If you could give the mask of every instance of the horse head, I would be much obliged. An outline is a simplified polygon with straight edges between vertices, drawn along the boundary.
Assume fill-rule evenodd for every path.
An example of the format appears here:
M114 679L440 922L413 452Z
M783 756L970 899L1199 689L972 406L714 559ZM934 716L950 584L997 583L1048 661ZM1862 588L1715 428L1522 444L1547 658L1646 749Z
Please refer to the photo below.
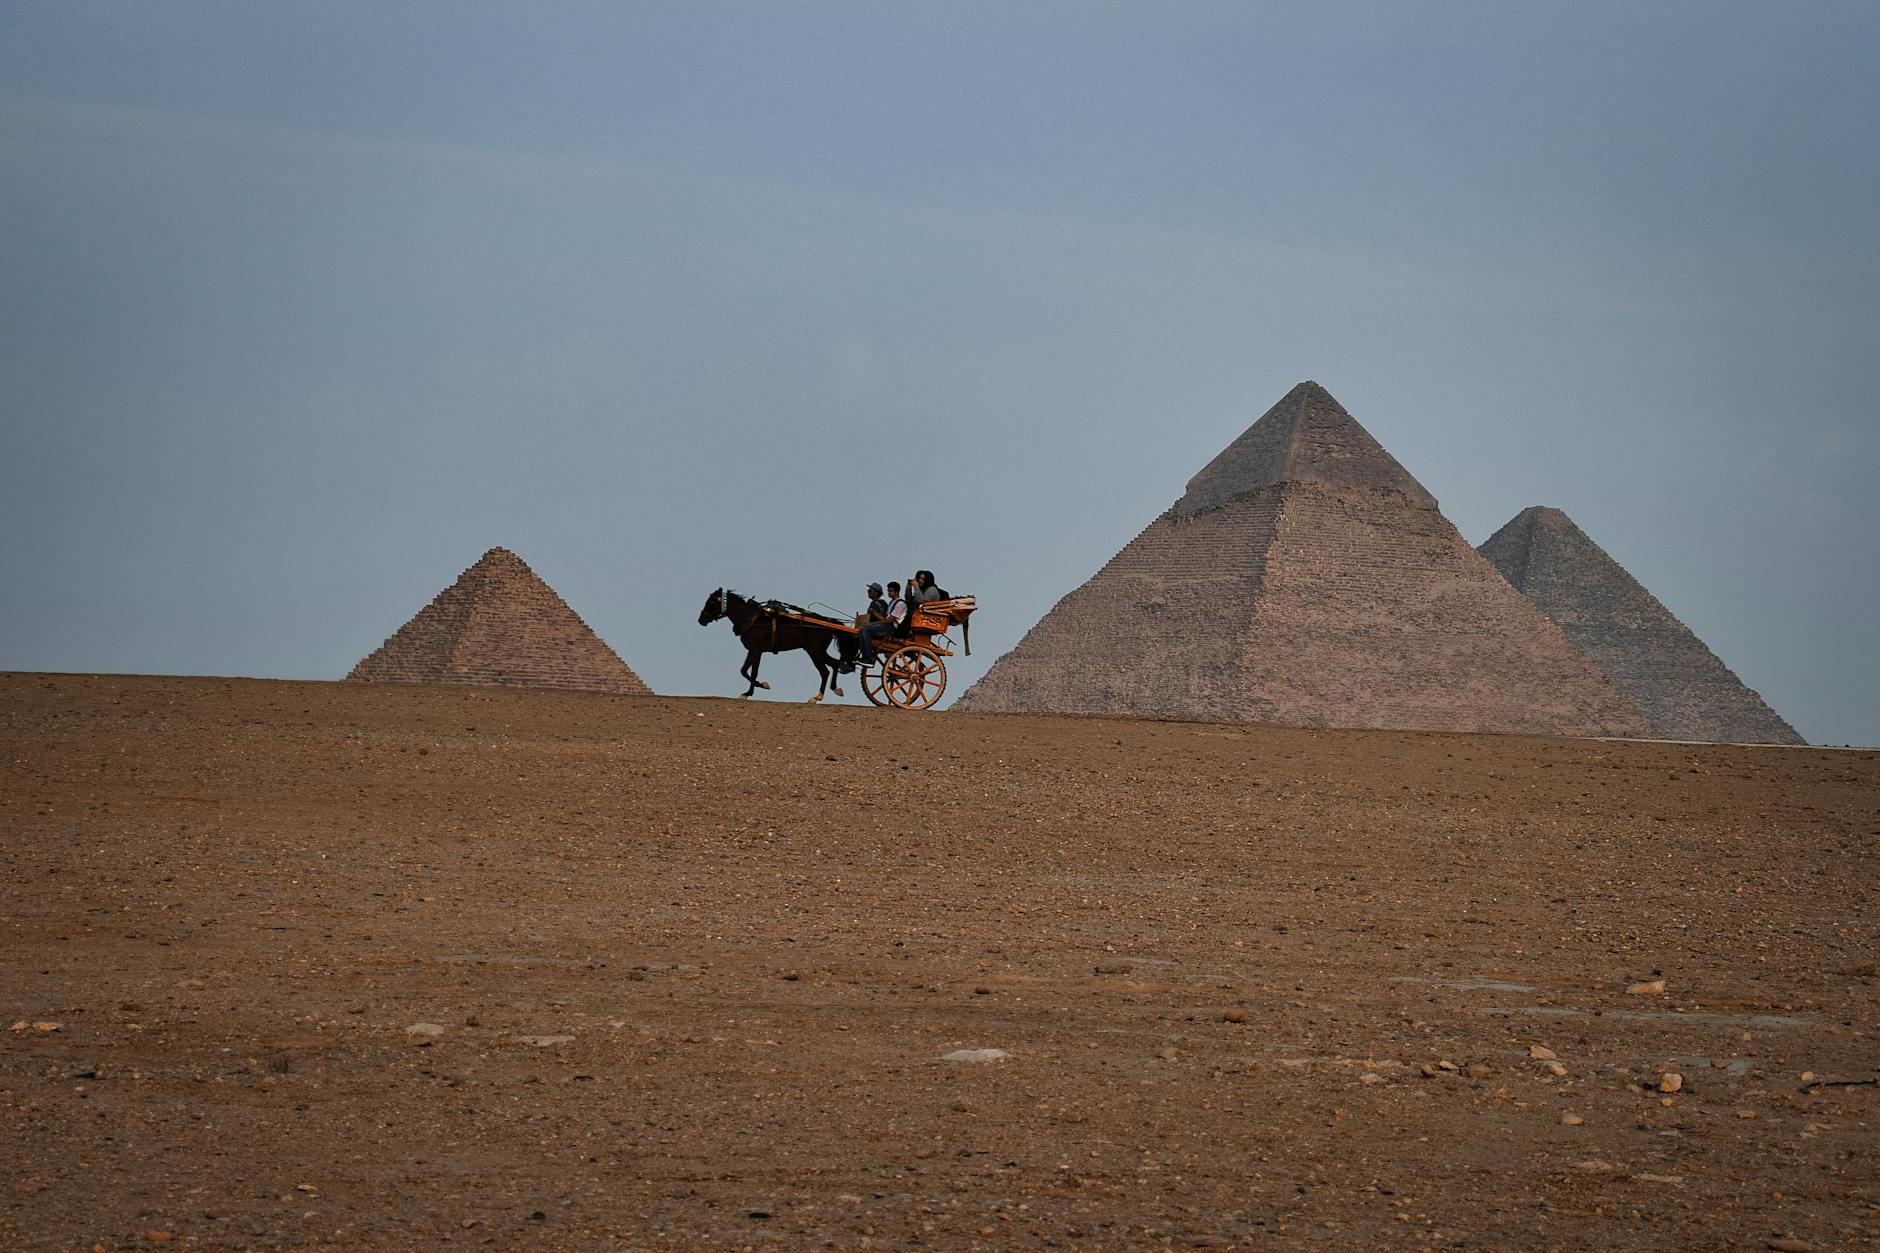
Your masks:
M721 587L709 595L698 617L698 625L705 626L725 616L728 611L729 591Z

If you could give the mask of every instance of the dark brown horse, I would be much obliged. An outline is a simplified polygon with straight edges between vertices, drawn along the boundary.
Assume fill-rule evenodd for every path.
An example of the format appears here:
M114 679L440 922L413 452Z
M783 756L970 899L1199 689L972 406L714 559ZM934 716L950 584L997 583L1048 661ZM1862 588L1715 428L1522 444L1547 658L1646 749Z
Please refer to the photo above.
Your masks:
M845 694L835 681L838 662L828 654L829 645L843 633L832 627L821 627L793 614L777 602L757 602L723 587L710 594L697 620L702 627L722 618L730 620L734 633L746 649L746 659L739 673L750 685L740 698L749 698L758 687L769 691L770 685L757 677L764 653L778 653L801 649L807 653L819 674L819 690L808 703L821 702L826 689L838 696Z

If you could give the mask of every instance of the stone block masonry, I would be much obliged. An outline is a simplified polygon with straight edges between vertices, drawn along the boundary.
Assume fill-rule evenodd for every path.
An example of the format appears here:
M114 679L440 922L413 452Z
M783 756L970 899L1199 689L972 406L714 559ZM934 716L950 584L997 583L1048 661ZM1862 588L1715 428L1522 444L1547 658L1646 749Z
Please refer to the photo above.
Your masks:
M1629 700L1539 611L1505 582L1441 513L1434 498L1321 387L1303 382L1191 480L1186 494L1086 583L1069 594L959 700L958 709L1143 715L1323 726L1598 735L1646 734L1649 724Z
M512 551L494 547L347 675L349 681L386 683L461 684L551 688L624 694L651 695L650 689L537 574Z
M1803 738L1730 670L1690 629L1559 509L1536 506L1521 511L1479 549L1513 586L1534 602L1650 719L1657 735L1667 739L1741 743L1803 744Z

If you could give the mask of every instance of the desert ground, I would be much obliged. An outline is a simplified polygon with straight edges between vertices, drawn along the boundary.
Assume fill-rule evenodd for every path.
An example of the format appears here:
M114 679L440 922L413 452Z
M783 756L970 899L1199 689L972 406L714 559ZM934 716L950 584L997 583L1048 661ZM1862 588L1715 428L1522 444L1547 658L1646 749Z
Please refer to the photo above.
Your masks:
M15 674L0 676L0 1029L0 1248L252 1248L1844 1248L1879 1244L1880 754L961 714L462 688Z

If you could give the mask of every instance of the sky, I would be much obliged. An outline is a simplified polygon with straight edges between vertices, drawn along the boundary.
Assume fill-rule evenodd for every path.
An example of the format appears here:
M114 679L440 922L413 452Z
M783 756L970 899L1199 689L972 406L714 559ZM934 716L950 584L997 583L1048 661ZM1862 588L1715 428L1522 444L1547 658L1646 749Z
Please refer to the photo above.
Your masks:
M712 588L855 609L865 584L925 567L982 602L953 696L1181 494L1187 478L1302 378L1323 383L1434 495L1472 543L1531 503L1562 507L1812 741L1880 744L1880 492L1880 7L1867 3L945 3L670 4L8 0L0 29L0 669L339 678L491 545L515 549L660 693L734 694L739 653L727 630L694 621ZM769 661L777 699L814 691L807 661Z

